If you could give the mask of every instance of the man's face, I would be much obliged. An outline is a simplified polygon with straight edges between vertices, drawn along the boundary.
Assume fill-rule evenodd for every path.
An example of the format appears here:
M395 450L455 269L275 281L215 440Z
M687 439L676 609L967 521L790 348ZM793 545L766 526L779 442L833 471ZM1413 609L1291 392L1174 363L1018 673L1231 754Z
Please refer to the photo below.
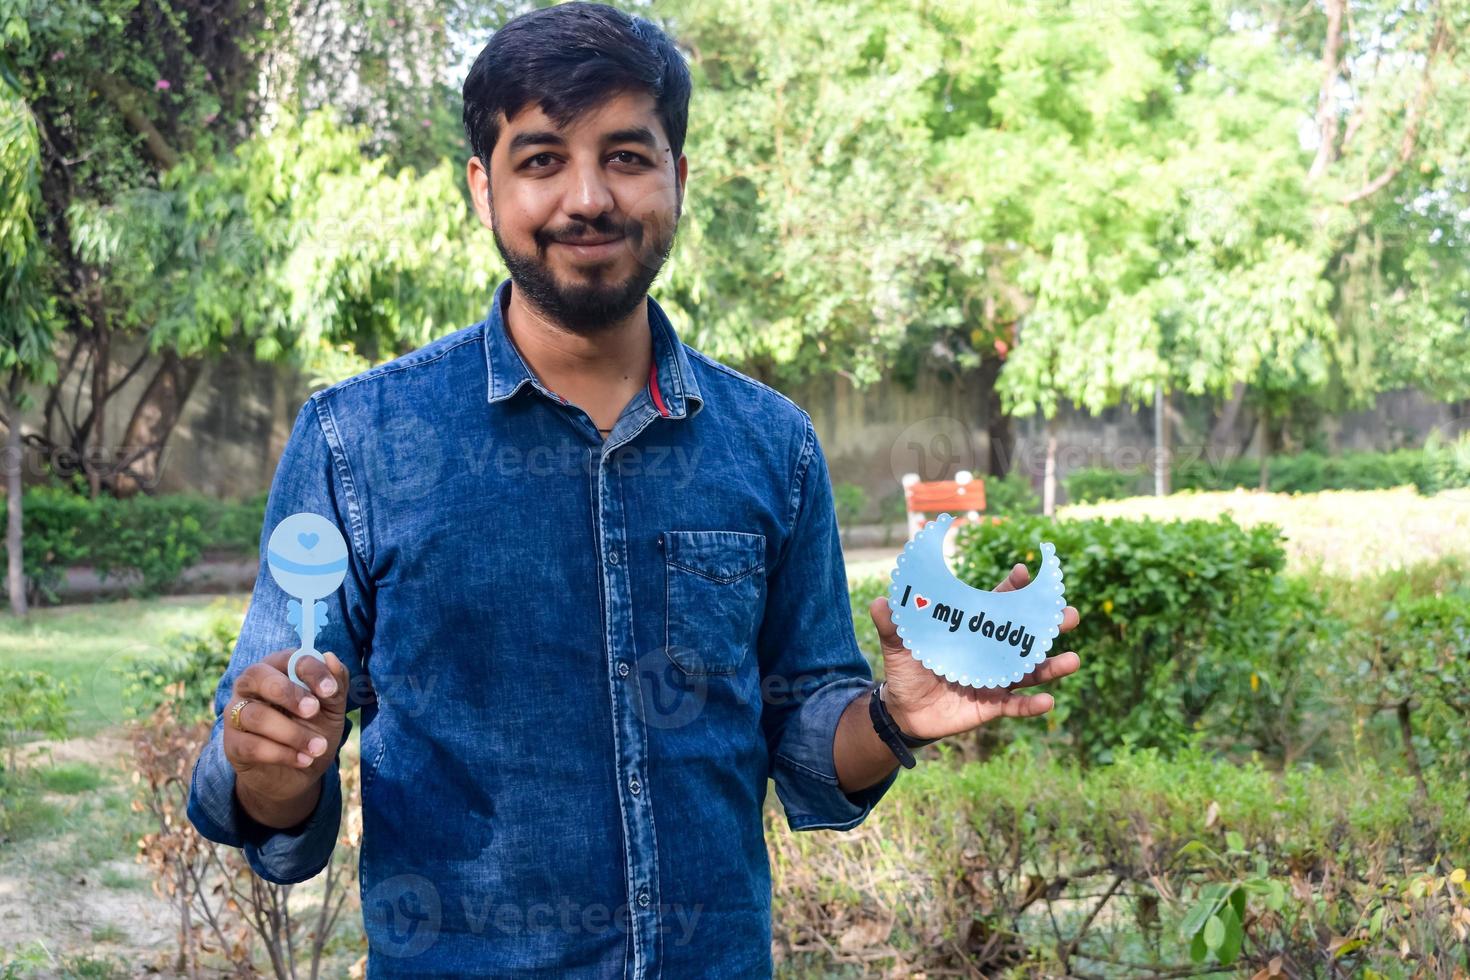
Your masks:
M563 129L555 126L538 105L525 108L511 121L503 117L487 173L477 157L469 161L469 183L480 220L490 227L516 287L537 306L568 329L589 335L626 317L638 307L671 251L681 210L687 162L682 155L675 161L651 94L630 92L615 95Z

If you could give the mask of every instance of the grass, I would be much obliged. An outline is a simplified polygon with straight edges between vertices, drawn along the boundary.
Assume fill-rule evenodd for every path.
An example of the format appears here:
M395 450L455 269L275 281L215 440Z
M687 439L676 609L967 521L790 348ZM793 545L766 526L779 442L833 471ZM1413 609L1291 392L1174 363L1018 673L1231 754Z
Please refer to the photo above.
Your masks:
M92 791L102 785L103 779L97 768L85 763L68 763L44 769L39 776L42 787L48 791L70 795Z
M1226 513L1243 526L1266 522L1276 524L1284 533L1289 568L1302 573L1321 571L1332 575L1354 577L1368 573L1400 570L1418 563L1451 555L1470 557L1470 490L1449 490L1431 497L1420 495L1411 486L1385 490L1363 491L1329 491L1307 494L1262 493L1244 490L1217 492L1182 492L1162 498L1144 497L1058 508L1058 518L1211 519Z
M72 687L70 730L73 737L89 737L124 720L120 668L129 660L167 653L170 637L201 628L221 609L243 615L247 596L228 597L184 596L35 609L23 620L0 615L0 662L13 669L41 670Z

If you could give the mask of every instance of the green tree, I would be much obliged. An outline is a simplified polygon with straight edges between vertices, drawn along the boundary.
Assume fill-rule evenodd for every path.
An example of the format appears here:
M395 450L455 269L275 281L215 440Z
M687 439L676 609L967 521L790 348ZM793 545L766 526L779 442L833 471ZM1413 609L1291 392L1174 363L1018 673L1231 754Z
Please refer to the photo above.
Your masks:
M52 354L55 324L54 311L43 282L47 272L34 218L40 206L38 133L29 107L16 91L13 69L0 57L0 370L3 374L3 411L7 434L4 457L8 517L6 534L8 595L13 613L23 616L27 610L23 568L22 503L23 448L20 415L26 381L49 381L56 371ZM0 34L8 39L23 37L26 25L0 2Z

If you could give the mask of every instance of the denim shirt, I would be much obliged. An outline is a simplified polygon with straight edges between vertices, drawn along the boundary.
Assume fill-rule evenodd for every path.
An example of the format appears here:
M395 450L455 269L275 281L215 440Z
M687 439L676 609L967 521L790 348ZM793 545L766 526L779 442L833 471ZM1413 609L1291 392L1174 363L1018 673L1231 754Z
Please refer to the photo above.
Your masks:
M770 875L761 813L770 778L792 830L849 829L860 824L898 775L850 795L838 787L832 746L839 715L872 679L856 641L827 464L807 412L773 389L683 345L661 307L648 297L653 363L647 385L629 402L606 441L584 412L539 382L505 331L506 279L484 321L312 395L300 411L272 482L260 546L284 516L310 510L336 521L350 549L345 584L330 598L316 649L335 652L351 672L348 711L359 709L363 822L358 869L371 976L744 977L771 973ZM259 825L240 809L222 746L223 715L237 675L272 651L300 646L287 621L287 598L262 564L238 643L215 695L216 723L194 769L187 815L205 838L241 848L258 876L277 883L301 882L324 870L338 838L341 803L339 747L314 813L285 831Z

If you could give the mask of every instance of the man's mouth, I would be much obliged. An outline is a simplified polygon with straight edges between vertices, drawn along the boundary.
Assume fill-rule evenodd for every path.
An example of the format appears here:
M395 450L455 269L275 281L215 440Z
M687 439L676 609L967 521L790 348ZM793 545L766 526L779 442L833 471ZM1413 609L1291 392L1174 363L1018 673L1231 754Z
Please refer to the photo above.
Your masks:
M625 236L603 236L593 238L571 240L563 239L555 240L554 244L563 245L575 258L600 261L610 258L618 252L617 246Z

